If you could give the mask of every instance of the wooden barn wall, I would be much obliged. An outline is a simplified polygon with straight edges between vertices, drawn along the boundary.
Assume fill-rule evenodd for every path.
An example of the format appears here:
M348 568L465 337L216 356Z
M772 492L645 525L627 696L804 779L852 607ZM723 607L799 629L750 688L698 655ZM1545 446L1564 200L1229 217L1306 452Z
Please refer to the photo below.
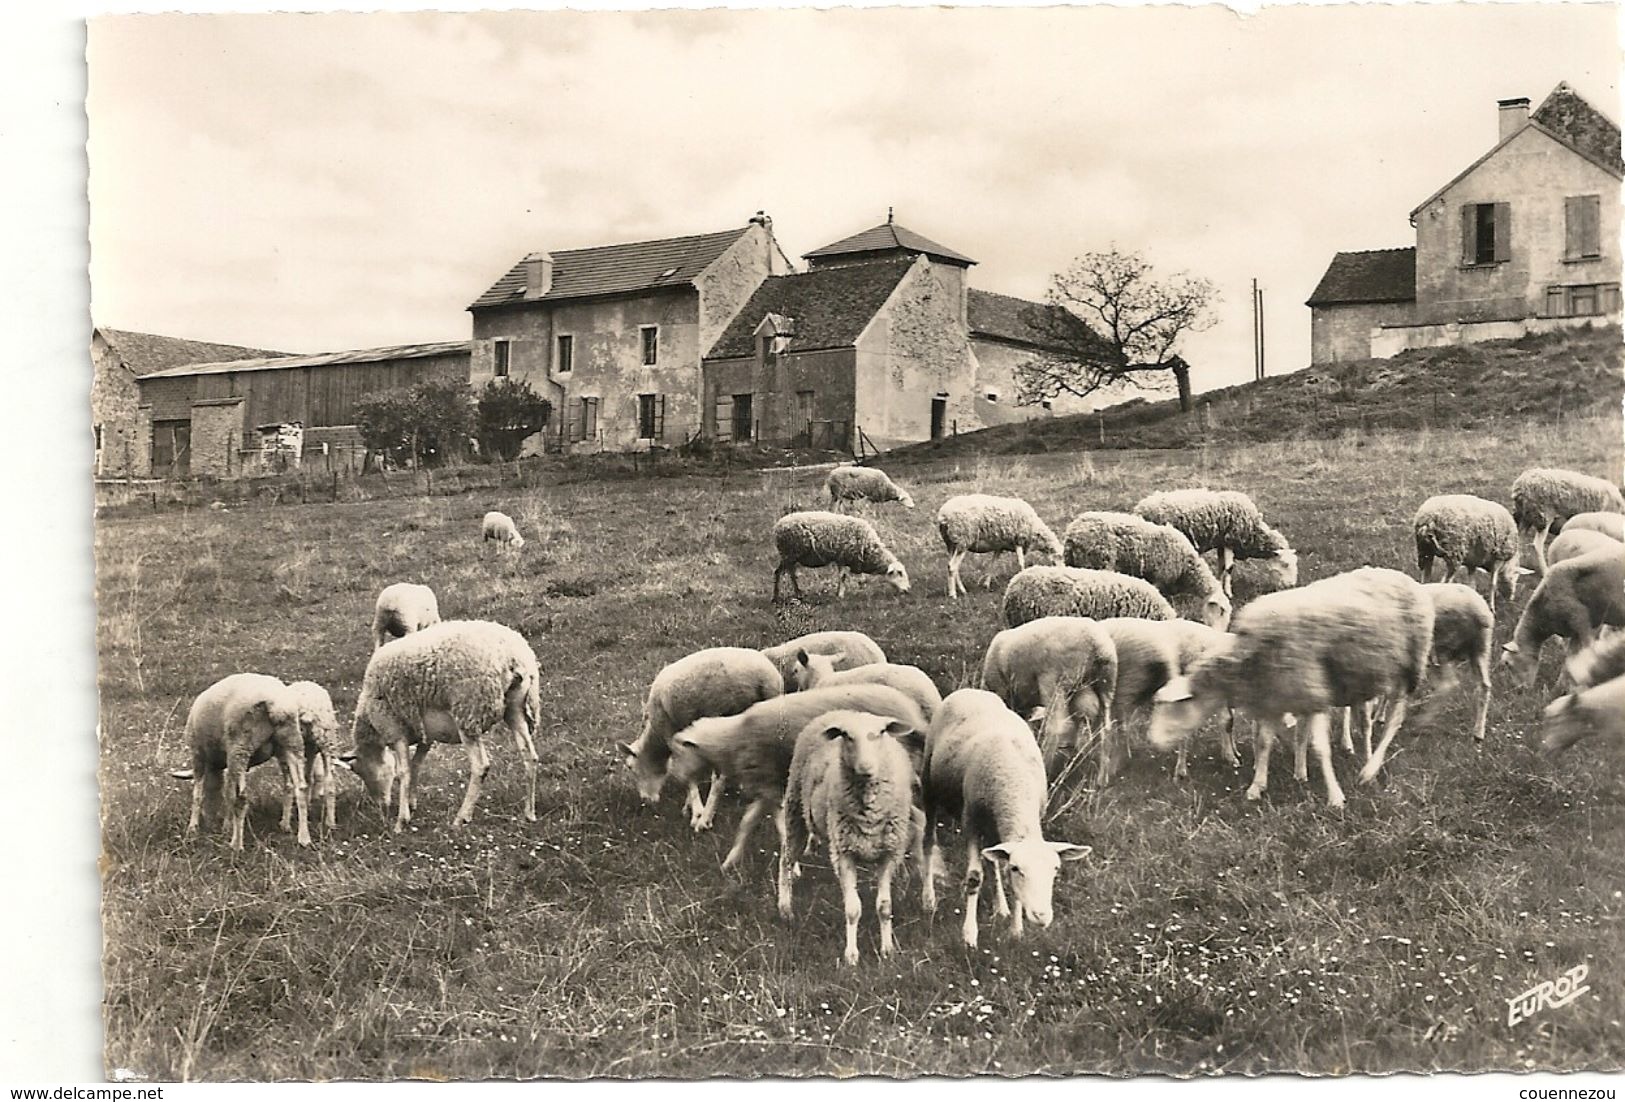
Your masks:
M354 424L354 404L365 395L408 386L433 378L469 378L469 355L465 353L433 357L197 376L196 399L245 397L244 429L252 430L261 425L298 420L308 427Z

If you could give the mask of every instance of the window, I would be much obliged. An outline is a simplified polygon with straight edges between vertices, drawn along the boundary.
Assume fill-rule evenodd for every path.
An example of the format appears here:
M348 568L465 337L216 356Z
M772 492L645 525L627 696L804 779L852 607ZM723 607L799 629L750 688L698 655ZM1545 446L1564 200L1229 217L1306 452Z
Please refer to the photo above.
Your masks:
M1601 256L1600 211L1600 195L1565 197L1565 260L1576 260L1596 258Z
M581 439L586 440L596 439L597 434L597 420L599 399L595 397L586 397L581 399Z
M94 447L97 452L101 451L103 444L103 434L102 425L98 424L94 426Z
M658 341L658 326L640 326L640 332L642 355L642 363L646 366L653 366L657 363Z
M562 375L571 373L573 369L573 335L559 335L556 341L555 373Z
M493 342L494 372L495 377L500 378L508 377L510 368L510 340L500 339Z
M1475 203L1462 206L1462 266L1490 265L1510 260L1510 203Z
M652 441L663 439L663 427L665 407L664 395L655 394L640 394L638 398L638 438Z
M1554 317L1583 317L1615 313L1621 310L1620 284L1615 283L1607 284L1557 285L1547 287L1544 315Z
M997 403L1000 397L999 392L995 389L989 389L984 392L985 400L990 403Z
M753 394L749 393L732 395L732 425L731 438L735 441L748 441L753 439Z

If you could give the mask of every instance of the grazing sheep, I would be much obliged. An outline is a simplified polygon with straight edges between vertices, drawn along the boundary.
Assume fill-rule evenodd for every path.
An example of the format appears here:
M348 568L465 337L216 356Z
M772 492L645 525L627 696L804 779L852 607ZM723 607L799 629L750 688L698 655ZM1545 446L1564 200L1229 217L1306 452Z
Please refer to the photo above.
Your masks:
M1548 569L1563 561L1597 551L1617 550L1621 542L1596 529L1566 529L1550 540L1546 548L1546 561Z
M716 647L694 652L663 667L652 681L643 706L643 730L633 743L617 743L635 780L641 798L650 805L658 801L667 776L671 736L705 716L737 715L756 703L782 695L785 686L778 668L760 650L732 647ZM700 801L697 780L690 781L684 806L696 831L710 828L723 786L714 782L707 800Z
M1151 744L1163 751L1186 739L1219 704L1229 704L1252 712L1258 720L1253 782L1247 791L1247 799L1258 800L1267 785L1268 758L1278 729L1290 715L1299 718L1295 738L1300 749L1295 771L1299 780L1307 780L1307 765L1300 750L1307 742L1318 756L1330 806L1341 807L1345 801L1331 765L1328 711L1385 696L1392 701L1381 742L1359 775L1362 782L1373 780L1406 713L1407 695L1416 692L1424 676L1432 642L1434 610L1420 583L1395 570L1365 567L1294 589L1263 595L1239 610L1232 625L1235 642L1199 661L1186 676L1175 678L1156 695L1150 731Z
M909 510L916 506L911 495L891 480L885 472L876 468L853 465L840 465L831 470L825 484L833 509L844 503L861 500L881 503L897 501Z
M436 596L427 585L399 582L385 587L377 597L372 631L375 650L389 640L403 636L440 622L440 617Z
M1511 513L1501 504L1466 493L1430 496L1419 508L1412 519L1419 575L1422 582L1430 582L1434 559L1444 560L1444 582L1452 582L1458 569L1466 569L1469 582L1474 571L1483 568L1489 575L1489 607L1493 613L1498 589L1504 587L1509 600L1515 596L1519 575L1529 572L1518 564L1519 544L1518 530Z
M1061 756L1075 747L1078 731L1106 727L1117 683L1118 658L1112 640L1098 623L1085 617L1042 617L997 633L987 649L982 668L982 688L996 694L1007 707L1031 721L1036 711L1042 709L1038 737L1047 770L1054 771Z
M1281 587L1297 585L1297 556L1283 535L1266 524L1260 510L1250 498L1239 491L1193 488L1152 493L1136 504L1132 512L1152 522L1171 525L1187 537L1199 553L1218 551L1219 575L1225 595L1233 596L1232 569L1235 559L1264 559Z
M1625 515L1609 512L1587 512L1574 515L1563 524L1562 531L1567 532L1571 530L1589 530L1601 532L1621 542L1625 542Z
M775 646L763 648L761 652L778 668L783 678L785 692L797 691L796 674L798 656L801 651L831 655L835 660L834 669L841 670L873 663L887 662L886 654L874 640L862 632L854 631L832 630L809 633Z
M1028 503L1020 499L982 494L968 494L951 497L938 511L936 523L948 553L948 594L951 599L967 592L960 575L960 565L968 553L991 553L995 557L983 582L991 590L995 563L1000 553L1015 552L1019 570L1026 568L1026 551L1041 551L1058 563L1062 556L1062 547L1059 540Z
M299 681L288 685L288 694L297 706L307 789L311 796L321 795L324 802L324 826L332 829L336 824L334 771L339 754L338 723L333 703L326 689L313 681ZM289 830L294 797L291 788L285 796L281 826L284 831Z
M1091 847L1044 839L1040 819L1047 797L1047 781L1042 757L1026 723L990 691L962 688L947 697L927 733L922 770L924 815L922 905L929 914L936 910L936 833L939 821L959 818L966 847L963 941L973 949L978 943L977 905L983 877L982 860L995 861L996 914L1012 916L1011 935L1021 938L1026 916L1043 928L1053 920L1053 883L1061 861L1085 858ZM1016 908L1011 912L998 867L1007 866Z
M187 833L196 832L206 809L212 818L223 788L228 802L225 815L232 850L243 850L248 802L246 791L247 770L257 762L276 758L286 778L298 815L297 843L302 846L310 846L304 763L304 740L300 726L300 702L278 678L256 673L240 673L227 676L202 691L191 705L186 722L186 734L191 750L192 808Z
M1610 679L1554 700L1544 709L1542 749L1552 757L1563 752L1580 740L1599 735L1611 741L1615 752L1616 769L1620 751L1625 748L1625 675Z
M513 519L506 514L498 511L490 511L485 514L482 523L482 542L495 540L501 544L505 544L517 551L523 547L525 541L519 532Z
M1466 665L1476 674L1478 695L1473 732L1475 746L1481 749L1485 734L1491 690L1490 658L1494 620L1489 604L1470 586L1446 583L1430 583L1422 586L1433 607L1432 663L1440 667L1441 679L1433 689L1439 696L1454 689L1459 682L1459 668ZM1368 726L1364 727L1366 757L1370 756L1370 731Z
M1065 566L1115 571L1148 580L1170 601L1180 597L1192 597L1201 604L1200 619L1204 624L1221 630L1227 626L1232 610L1232 603L1200 554L1181 532L1167 524L1157 524L1131 513L1093 511L1080 514L1068 526L1064 534Z
M1151 582L1117 572L1058 566L1035 566L1026 568L1012 578L1003 595L1002 614L1005 625L1010 628L1044 616L1075 616L1101 620L1114 617L1134 617L1156 620L1172 620L1177 613Z
M917 706L899 691L883 685L851 685L782 695L759 703L734 716L701 718L671 738L670 774L685 784L695 780L707 770L717 775L716 785L731 781L750 802L742 815L733 843L721 866L731 872L743 858L745 843L761 816L776 809L782 802L796 738L807 724L828 712L844 710L862 711L900 720L916 730L924 730L927 722Z
M1512 512L1520 533L1530 539L1535 553L1537 574L1544 576L1549 566L1545 554L1546 541L1554 528L1560 529L1570 517L1587 512L1625 513L1625 500L1618 486L1608 480L1565 469L1553 468L1531 468L1521 473L1511 486Z
M892 881L899 864L913 851L918 857L923 831L923 815L913 804L917 780L911 756L900 740L907 738L923 744L924 732L894 718L843 709L816 717L798 734L793 749L783 804L776 817L780 842L777 909L787 921L793 914L793 881L800 873L799 859L813 837L822 837L843 895L846 930L843 958L848 965L858 964L857 929L863 910L857 888L857 863L878 865L875 909L880 922L880 955L889 957L894 951L892 920Z
M1569 658L1566 664L1566 673L1577 688L1588 688L1620 676L1625 676L1625 632L1616 632L1594 642L1591 646Z
M883 543L873 525L865 519L829 512L809 511L788 514L779 518L774 527L774 539L780 558L774 574L774 602L780 601L780 579L787 574L795 596L800 598L797 567L817 568L832 565L837 567L836 598L844 597L847 572L863 575L883 575L888 583L900 593L907 593L910 587L906 569Z
M462 743L470 762L466 794L452 822L454 829L470 821L491 762L484 738L499 726L511 733L522 758L526 775L525 820L534 822L537 755L532 734L539 720L539 668L533 650L516 631L489 621L445 621L388 643L374 652L365 671L353 722L354 768L387 815L399 779L399 804L393 830L399 831L411 819L411 805L420 764L434 742ZM408 763L408 745L417 747Z
M1197 662L1208 656L1226 649L1231 645L1232 637L1227 632L1185 619L1176 619L1162 622L1167 630L1173 635L1178 656L1178 675L1187 675ZM1230 767L1238 767L1239 761L1234 738L1235 713L1233 708L1226 707L1226 723L1219 734L1221 756ZM1187 745L1182 742L1177 753L1174 776L1177 780L1187 776Z
M1549 637L1557 636L1565 641L1571 656L1591 644L1600 626L1625 627L1625 543L1612 548L1597 551L1553 565L1535 590L1518 621L1511 640L1504 644L1500 664L1509 668L1515 681L1532 685L1537 671L1541 647Z
M928 722L941 702L941 694L928 674L916 666L889 663L869 664L843 670L836 669L834 656L803 651L798 656L795 678L798 690L856 684L883 684L896 689L915 702Z
M1100 621L1100 626L1111 639L1117 654L1117 679L1115 687L1112 722L1107 728L1101 742L1096 785L1105 786L1119 769L1131 742L1129 724L1135 715L1150 710L1156 693L1180 672L1179 640L1167 627L1176 621L1154 621L1128 617L1113 617Z

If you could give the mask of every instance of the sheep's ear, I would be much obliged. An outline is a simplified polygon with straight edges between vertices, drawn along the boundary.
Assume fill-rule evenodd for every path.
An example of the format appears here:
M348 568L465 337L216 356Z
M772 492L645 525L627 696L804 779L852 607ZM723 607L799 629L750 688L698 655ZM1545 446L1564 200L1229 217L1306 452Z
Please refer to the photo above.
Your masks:
M170 771L170 776L175 779L182 780L190 780L194 779L194 773L192 769L189 768L185 769L179 769Z
M1515 654L1520 653L1520 649L1518 645L1515 641L1508 641L1502 645L1503 652L1509 654Z
M357 751L352 750L339 753L334 760L347 767L357 760Z
M628 757L635 757L637 752L631 744L619 740L616 745L621 752Z
M1092 851L1092 847L1087 845L1058 842L1051 842L1051 846L1062 861L1071 861L1080 860L1088 856Z
M832 741L839 738L845 737L847 733L844 728L838 725L832 725L823 730L823 737L827 740Z
M885 732L895 738L907 749L916 754L923 753L925 745L925 733L902 721L894 720L885 727Z
M1566 712L1574 711L1579 705L1578 694L1569 694L1558 698L1547 705L1544 710L1544 716L1549 719L1554 718Z
M796 654L796 660L797 664L804 667L809 665L809 654L805 648L799 648Z
M1514 574L1519 577L1531 575L1535 573L1533 569L1525 567L1519 566L1514 569Z
M1174 703L1192 699L1193 695L1191 691L1189 682L1186 678L1178 677L1170 681L1157 691L1153 699L1155 703Z
M983 858L999 864L1007 864L1010 858L1008 843L999 843L999 844L982 848L981 853Z

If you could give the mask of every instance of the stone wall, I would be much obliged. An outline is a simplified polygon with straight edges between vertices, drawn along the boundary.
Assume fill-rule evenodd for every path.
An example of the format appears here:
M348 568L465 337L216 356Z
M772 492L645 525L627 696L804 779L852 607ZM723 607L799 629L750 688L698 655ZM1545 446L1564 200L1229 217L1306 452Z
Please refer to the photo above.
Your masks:
M194 403L191 413L191 451L190 472L194 475L222 478L232 477L242 472L244 461L241 451L243 435L245 399L238 397L205 400Z
M1413 303L1380 303L1312 307L1311 312L1311 363L1328 364L1369 358L1377 353L1372 352L1372 334L1375 326L1408 324L1414 317L1415 308Z

